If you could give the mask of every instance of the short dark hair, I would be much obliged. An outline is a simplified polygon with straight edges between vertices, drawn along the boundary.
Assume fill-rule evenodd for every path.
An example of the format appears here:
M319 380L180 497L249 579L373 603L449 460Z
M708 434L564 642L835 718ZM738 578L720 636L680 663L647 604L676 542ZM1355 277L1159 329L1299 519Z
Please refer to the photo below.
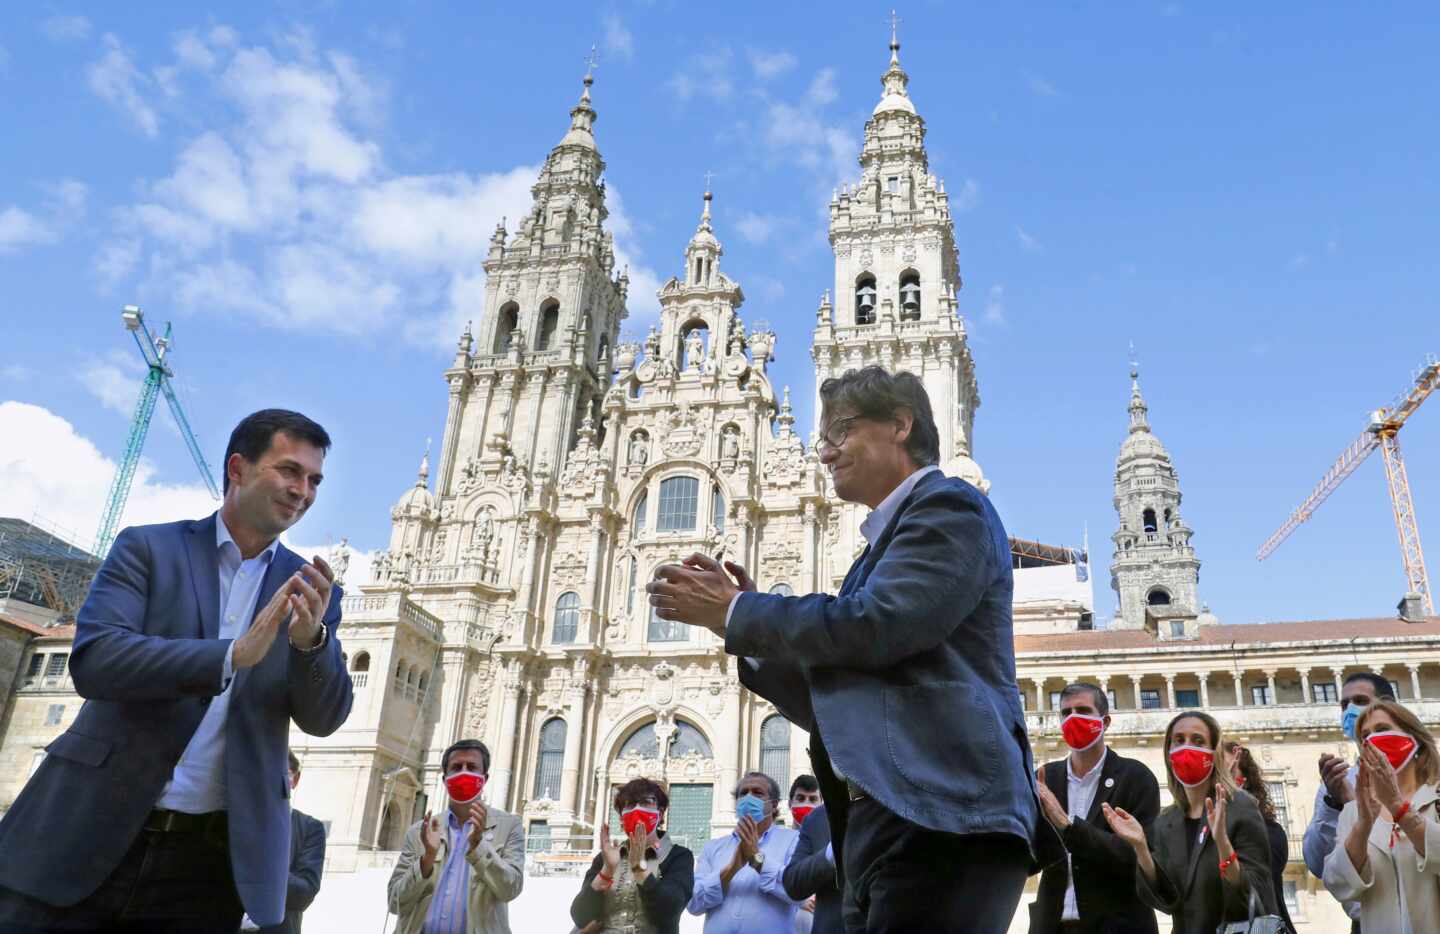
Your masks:
M793 799L797 791L804 791L808 793L819 791L819 785L817 780L814 776L807 774L801 774L795 778L791 785L788 795L788 799Z
M1356 681L1364 681L1370 684L1378 699L1385 699L1396 700L1395 692L1388 680L1373 672L1368 671L1352 672L1344 678L1342 686L1351 684Z
M1100 687L1088 682L1074 682L1065 686L1060 695L1060 700L1085 692L1091 692L1096 700L1094 705L1098 715L1102 717L1108 715L1109 707L1108 697Z
M668 810L669 799L665 788L661 783L645 778L635 778L618 788L614 797L614 807L617 812L623 812L626 807L638 803L643 797L654 796L660 811Z
M822 382L819 391L822 403L822 417L840 407L851 410L857 415L876 421L892 420L901 410L908 410L912 416L912 427L906 442L907 452L920 467L936 464L940 461L940 440L928 394L918 376L906 371L891 373L877 364L856 370L847 370L842 376L829 378Z
M288 758L289 770L294 773L298 774L301 770L300 762L292 750L287 752Z
M769 801L779 802L780 787L774 779L765 773L757 771L752 771L743 774L737 782L732 795L738 798L740 785L749 779L758 777L766 781L768 788L767 797Z
M331 445L331 438L322 426L300 413L283 409L263 409L246 416L232 431L222 464L223 491L228 492L229 482L227 466L231 456L237 453L253 464L268 450L276 433L282 432L294 438L305 441L327 453Z
M461 739L450 745L442 755L441 769L442 775L448 772L448 764L453 753L463 750L477 750L481 753L482 765L482 773L488 776L490 770L491 756L487 746L481 741L474 739Z

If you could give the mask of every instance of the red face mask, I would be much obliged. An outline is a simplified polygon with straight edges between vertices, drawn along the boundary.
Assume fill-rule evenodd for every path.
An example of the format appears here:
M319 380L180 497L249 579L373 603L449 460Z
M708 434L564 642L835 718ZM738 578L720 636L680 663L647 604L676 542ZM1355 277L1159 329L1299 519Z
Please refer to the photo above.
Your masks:
M660 815L657 809L637 805L622 813L621 822L626 834L632 834L637 826L644 826L647 834L654 832L659 823Z
M1061 732L1068 746L1077 751L1088 749L1101 739L1104 732L1104 722L1102 717L1073 713L1065 718L1061 724Z
M485 776L471 772L460 772L449 777L445 780L446 790L452 802L459 804L468 803L478 798L485 784Z
M1169 756L1172 770L1176 778L1185 786L1192 787L1202 784L1212 773L1214 761L1214 751L1206 748L1186 745L1172 747Z
M797 826L803 823L807 816L815 810L814 806L804 805L796 805L791 808L791 813L796 822Z
M1416 752L1418 745L1414 738L1401 731L1384 731L1370 734L1365 740L1383 754L1397 773L1408 764Z

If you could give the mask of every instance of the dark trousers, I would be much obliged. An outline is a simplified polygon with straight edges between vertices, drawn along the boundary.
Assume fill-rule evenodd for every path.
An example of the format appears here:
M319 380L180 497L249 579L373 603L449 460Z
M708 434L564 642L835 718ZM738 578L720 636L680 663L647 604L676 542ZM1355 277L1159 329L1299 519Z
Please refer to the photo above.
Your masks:
M843 915L847 934L947 934L1001 934L1008 929L1022 895L1030 863L1027 841L1006 834L958 835L929 830L902 819L867 797L849 803L843 849L845 884Z
M160 832L143 829L113 873L93 893L72 907L56 907L14 891L0 888L0 934L48 934L52 932L100 931L126 934L235 934L244 913L234 885L225 832ZM35 840L35 847L47 845L45 840Z

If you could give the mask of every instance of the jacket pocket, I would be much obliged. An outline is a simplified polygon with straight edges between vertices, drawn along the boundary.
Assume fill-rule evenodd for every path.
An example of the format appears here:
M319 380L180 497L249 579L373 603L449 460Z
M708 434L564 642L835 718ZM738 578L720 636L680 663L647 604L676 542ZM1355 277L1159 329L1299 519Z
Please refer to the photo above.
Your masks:
M885 737L887 750L896 771L912 785L927 792L962 801L974 801L983 797L993 784L999 771L998 722L990 701L965 682L944 682L883 689Z
M100 767L107 758L112 748L111 742L68 731L56 737L45 749L47 754L94 767Z

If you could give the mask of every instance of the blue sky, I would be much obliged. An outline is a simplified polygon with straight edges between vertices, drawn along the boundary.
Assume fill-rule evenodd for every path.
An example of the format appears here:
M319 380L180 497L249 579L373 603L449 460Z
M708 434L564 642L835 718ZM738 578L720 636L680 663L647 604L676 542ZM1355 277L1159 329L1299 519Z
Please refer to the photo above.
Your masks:
M127 301L176 326L175 368L201 442L216 467L233 422L265 404L298 407L323 421L337 440L320 500L293 537L310 545L345 536L367 550L387 541L389 506L411 482L426 439L443 431L446 366L462 321L478 315L483 249L498 217L525 211L536 167L564 132L591 42L601 47L594 98L618 245L632 272L631 328L641 332L657 312L652 289L678 268L710 170L726 271L746 288L745 319L768 321L781 335L774 373L808 407L810 331L818 298L832 280L824 207L832 187L857 175L854 159L887 59L887 6L848 4L377 4L279 2L230 5L148 4L141 14L107 5L8 5L0 10L0 347L0 512L51 519L91 537L143 372L117 314ZM932 167L951 191L981 397L974 447L1011 534L1076 545L1089 525L1100 615L1114 609L1108 583L1114 458L1126 430L1127 343L1135 341L1154 428L1176 458L1202 568L1201 595L1226 622L1388 615L1404 585L1381 459L1366 464L1271 560L1257 565L1253 553L1364 426L1366 412L1403 391L1427 352L1440 353L1437 263L1440 19L1424 4L1388 6L1384 17L1341 3L1276 10L1183 3L1030 5L1019 9L923 2L900 9L901 57L927 128ZM161 410L129 515L134 522L192 514L206 507L188 457ZM1402 434L1424 538L1440 575L1440 401L1432 401Z

